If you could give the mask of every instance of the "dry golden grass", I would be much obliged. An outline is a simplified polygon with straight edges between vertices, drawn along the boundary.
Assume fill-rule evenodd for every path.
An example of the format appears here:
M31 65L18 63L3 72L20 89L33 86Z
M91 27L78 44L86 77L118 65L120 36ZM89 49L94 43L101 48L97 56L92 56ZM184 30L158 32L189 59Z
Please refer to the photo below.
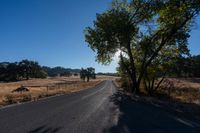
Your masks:
M170 96L175 99L179 100L186 103L192 103L199 104L200 106L200 78L186 78L188 79L182 78L170 78L166 79L168 80L172 83L173 87L172 89L171 87L171 94ZM165 86L163 86L163 89L165 89ZM166 90L167 92L167 89Z
M62 77L43 79L33 79L25 81L14 82L8 83L0 83L0 106L3 105L31 100L36 100L43 97L51 96L59 94L70 93L80 91L89 88L93 87L99 83L104 80L114 80L115 78L116 77L106 76L97 76L97 79L91 80L89 81L91 82L84 82L78 77ZM29 92L17 93L18 92L12 93L12 91L21 86L24 86L29 89ZM12 101L8 101L11 99L12 99ZM31 99L28 98L31 97Z
M197 118L197 116L199 120L200 118L200 78L189 78L185 79L181 78L169 78L165 79L168 80L167 84L163 84L156 94L157 95L151 96L147 95L147 91L146 93L143 87L142 89L141 87L142 93L141 97L134 97L136 100L150 104L155 106L160 107L166 110L179 112L192 115ZM171 93L169 97L168 89L169 85L167 85L168 83L172 84ZM120 80L116 80L115 82L117 86L121 87L121 83ZM130 96L130 93L126 92L125 93L125 94Z
M191 88L196 89L200 89L200 78L167 78L171 81L174 82L175 88L181 88L179 89L183 88L187 88L190 89Z
M175 100L185 103L193 103L199 105L200 105L200 78L166 78L160 89L158 90L158 94L161 94L161 98L163 96L169 96L169 88L170 90L170 97ZM118 87L121 87L122 83L121 84L120 80L116 80L115 82ZM141 84L141 92L145 94L143 95L147 95L145 90ZM167 79L167 82L165 82L166 81Z

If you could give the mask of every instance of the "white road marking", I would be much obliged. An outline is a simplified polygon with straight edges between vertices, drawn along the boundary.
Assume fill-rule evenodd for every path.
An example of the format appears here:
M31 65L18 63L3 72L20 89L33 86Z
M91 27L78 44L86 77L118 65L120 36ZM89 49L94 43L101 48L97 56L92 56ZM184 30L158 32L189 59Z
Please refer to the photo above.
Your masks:
M82 100L87 98L91 96L96 94L101 91L107 86L107 81L106 83L101 89L94 92L90 94L86 95L81 98Z
M176 118L177 121L185 125L192 127L194 127L192 124L186 121L179 118Z

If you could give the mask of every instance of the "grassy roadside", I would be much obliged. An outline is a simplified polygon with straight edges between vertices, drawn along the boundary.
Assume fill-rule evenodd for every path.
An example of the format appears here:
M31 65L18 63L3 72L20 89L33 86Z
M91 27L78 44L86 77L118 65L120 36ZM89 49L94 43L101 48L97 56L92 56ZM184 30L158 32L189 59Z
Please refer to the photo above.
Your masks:
M0 107L12 104L20 103L25 102L32 101L36 101L43 98L58 95L67 94L80 91L83 90L91 88L95 86L101 82L102 81L93 81L86 83L87 82L73 84L69 85L65 85L65 88L64 86L60 88L59 89L40 92L34 92L36 93L29 92L25 92L21 94L17 93L8 94L4 96L0 104Z
M96 77L98 78L89 82L84 82L82 81L78 78L64 78L44 79L33 79L28 81L24 81L9 83L0 83L0 107L5 106L10 104L14 104L19 103L30 101L36 101L42 98L58 95L67 94L80 91L83 90L94 87L95 86L101 82L105 80L108 80L112 78L110 77L102 77ZM27 92L12 92L13 89L18 87L20 86L22 85L28 88L30 90Z
M185 115L193 116L195 118L200 120L200 79L196 78L197 79L167 79L174 83L174 87L171 92L170 97L168 94L167 88L163 85L161 89L158 91L158 95L153 96L149 96L144 93L142 95L138 96L131 96L133 100L137 100L138 101L146 104L150 104L157 107L161 108L168 111L174 111L172 112L182 113ZM121 83L120 80L117 80L113 82L117 85L116 86L120 88L121 87ZM129 95L130 97L130 93L126 92L122 89L118 89L126 95Z

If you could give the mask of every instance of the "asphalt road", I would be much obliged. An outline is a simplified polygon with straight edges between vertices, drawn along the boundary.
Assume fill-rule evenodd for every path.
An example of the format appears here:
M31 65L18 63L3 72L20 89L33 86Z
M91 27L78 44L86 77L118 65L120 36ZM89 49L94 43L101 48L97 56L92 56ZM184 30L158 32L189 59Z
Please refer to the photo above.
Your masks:
M134 101L116 91L116 87L113 85L112 81L105 81L93 88L79 92L71 94L55 97L50 98L35 102L27 103L10 107L0 109L0 133L200 133L200 124L198 120L187 119L183 116L179 114L168 112L156 107Z

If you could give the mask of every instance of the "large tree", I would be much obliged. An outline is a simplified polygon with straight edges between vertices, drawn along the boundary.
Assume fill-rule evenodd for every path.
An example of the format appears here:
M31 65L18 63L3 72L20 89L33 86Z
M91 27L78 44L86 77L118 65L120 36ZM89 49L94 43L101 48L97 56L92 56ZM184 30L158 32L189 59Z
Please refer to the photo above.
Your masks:
M80 77L84 82L86 77L87 78L87 82L91 81L90 80L90 78L95 79L96 78L95 69L96 68L90 67L89 67L85 69L82 68L80 72Z
M17 81L23 79L36 78L46 78L47 76L47 74L41 67L38 63L38 62L31 61L27 60L21 60L23 61L12 63L6 62L0 63L0 81Z
M119 51L121 52L120 57L121 63L132 83L132 92L137 91L135 92L139 93L140 84L145 75L147 70L153 63L157 58L161 58L161 51L164 52L172 49L176 49L180 52L184 53L187 49L187 38L189 37L189 33L192 21L196 17L199 12L199 7L200 3L196 0L134 0L130 2L123 0L114 0L110 9L101 14L98 14L93 27L87 27L85 31L85 35L86 41L89 45L89 47L97 53L96 60L104 64L108 64L112 61L112 57ZM127 65L125 58L130 62Z

